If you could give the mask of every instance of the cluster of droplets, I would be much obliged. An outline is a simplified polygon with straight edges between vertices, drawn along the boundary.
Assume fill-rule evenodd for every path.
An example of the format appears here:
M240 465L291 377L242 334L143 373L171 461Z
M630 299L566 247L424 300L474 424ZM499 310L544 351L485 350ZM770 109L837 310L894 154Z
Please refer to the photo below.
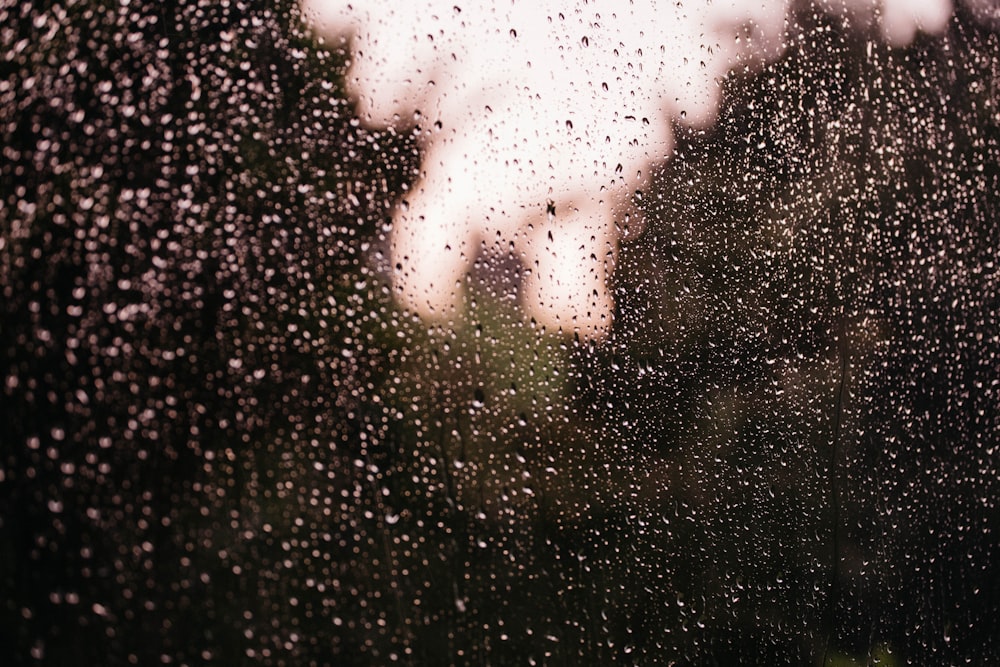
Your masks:
M394 287L401 302L425 317L444 322L463 306L466 276L480 257L521 267L513 276L495 276L536 320L552 328L600 339L610 330L613 301L609 289L620 237L638 232L634 195L648 188L652 171L673 153L672 122L704 128L716 116L726 73L766 61L782 52L790 9L786 0L733 0L711 3L633 3L625 7L588 4L566 9L560 2L455 5L449 1L400 5L390 2L347 3L336 0L308 0L304 9L324 36L349 44L351 66L347 78L360 118L371 127L415 127L424 152L421 176L395 212L391 244ZM824 11L845 13L862 26L878 21L884 36L895 45L910 42L918 28L939 32L951 12L948 0L819 2Z
M0 662L68 664L699 663L987 663L995 657L996 461L998 237L992 219L998 185L1000 48L983 1L968 2L944 39L891 49L947 17L947 3L826 2L786 30L784 4L713 3L716 8L474 7L373 6L340 16L355 41L340 54L316 47L290 2L269 10L237 2L132 3L79 0L49 6L0 4L0 542ZM719 106L717 80L731 67L747 77L709 135L702 133ZM615 267L616 338L598 346L610 325L610 268ZM756 59L776 58L783 43L791 52L755 76ZM667 17L678 41L660 48ZM393 303L412 306L424 319L407 318ZM469 207L495 208L470 222ZM526 326L517 299L537 320Z

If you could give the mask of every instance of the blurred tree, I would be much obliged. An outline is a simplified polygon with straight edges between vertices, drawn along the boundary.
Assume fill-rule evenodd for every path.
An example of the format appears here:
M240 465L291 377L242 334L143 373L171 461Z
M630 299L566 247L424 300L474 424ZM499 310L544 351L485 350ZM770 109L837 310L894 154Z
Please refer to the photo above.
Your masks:
M601 348L542 330L490 286L489 272L471 271L462 311L447 325L428 328L393 306L384 247L388 214L420 163L412 138L364 131L354 122L339 87L343 56L311 43L292 4L95 2L0 7L0 372L3 376L0 445L0 645L5 664L706 664L984 664L997 655L995 557L997 292L998 38L960 12L946 37L893 52L834 20L798 13L784 58L758 75L733 76L716 130L681 134L677 155L642 198L649 222L645 234L623 247L615 285L619 310L613 338Z

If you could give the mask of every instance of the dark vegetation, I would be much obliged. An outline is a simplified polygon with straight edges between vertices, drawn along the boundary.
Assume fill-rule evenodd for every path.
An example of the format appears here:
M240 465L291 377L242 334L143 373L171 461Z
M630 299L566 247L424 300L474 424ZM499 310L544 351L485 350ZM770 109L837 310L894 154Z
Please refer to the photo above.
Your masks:
M0 6L0 663L13 665L380 664L986 664L1000 657L998 560L998 174L1000 170L1000 51L997 39L959 11L946 36L894 51L825 19L799 15L787 54L766 70L732 77L721 119L708 134L679 129L679 151L643 199L647 229L624 246L616 278L617 322L610 340L598 347L539 331L472 277L464 316L444 327L429 327L394 309L385 272L384 235L392 207L420 164L412 138L360 129L338 87L342 56L314 45L287 2L268 8L236 3L87 3Z

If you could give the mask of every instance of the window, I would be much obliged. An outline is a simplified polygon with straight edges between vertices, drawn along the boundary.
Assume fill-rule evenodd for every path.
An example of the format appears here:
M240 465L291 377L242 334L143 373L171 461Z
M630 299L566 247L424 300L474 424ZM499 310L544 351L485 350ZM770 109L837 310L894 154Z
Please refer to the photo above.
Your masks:
M1000 18L989 0L660 3L375 3L113 2L80 0L47 6L0 1L0 500L0 658L13 665L669 664L858 665L988 664L1000 657L996 576L1000 354L997 195L1000 190Z

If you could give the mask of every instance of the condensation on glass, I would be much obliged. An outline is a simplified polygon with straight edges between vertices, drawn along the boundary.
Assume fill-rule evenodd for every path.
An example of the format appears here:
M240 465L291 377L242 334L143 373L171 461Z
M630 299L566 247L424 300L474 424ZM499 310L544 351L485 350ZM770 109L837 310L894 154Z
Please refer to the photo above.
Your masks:
M40 4L0 0L0 618L0 663L15 665L492 665L721 664L866 665L989 664L1000 659L997 510L1000 360L1000 208L1000 6L991 0L736 0L700 2L179 2L72 1Z

